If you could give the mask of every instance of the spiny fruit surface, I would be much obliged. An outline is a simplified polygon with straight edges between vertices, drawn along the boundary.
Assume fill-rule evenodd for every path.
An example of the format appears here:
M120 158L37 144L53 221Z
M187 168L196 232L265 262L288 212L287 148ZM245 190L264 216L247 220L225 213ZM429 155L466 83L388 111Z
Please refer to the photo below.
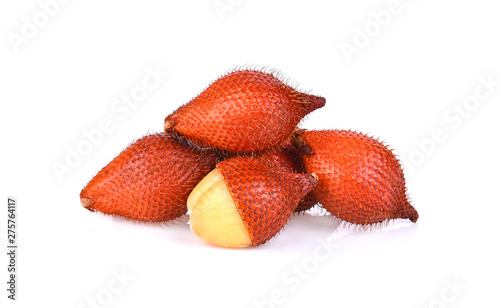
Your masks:
M224 153L223 157L225 160L237 157L255 157L277 166L285 171L296 173L306 173L302 159L300 155L288 139L282 144L264 152L252 153L247 155L230 153ZM297 213L308 210L318 203L318 201L311 190L299 203L294 211Z
M368 136L353 131L341 130L325 130L323 131L298 131L292 137L292 142L302 153L306 171L316 173L319 179L319 183L313 191L318 200L324 208L340 219L351 223L365 225L377 223L396 218L410 219L414 223L418 218L418 213L407 200L404 174L401 165L393 153L381 142Z
M86 186L82 191L80 195L82 205L90 211L97 211L111 215L117 215L136 220L156 222L172 220L183 215L187 212L186 203L188 195L201 179L214 168L217 157L211 150L201 150L188 144L184 141L179 141L164 133L148 135L136 141L123 151L98 173Z
M277 234L284 226L299 202L317 183L317 179L314 175L293 173L282 169L264 160L246 157L237 157L218 163L215 170L210 173L208 177L212 176L214 172L220 173L220 177L225 185L220 185L230 193L232 206L236 207L237 211L251 242L246 244L257 246L263 244ZM204 189L197 186L189 198L195 201L188 200L188 207L191 211L191 226L194 232L202 239L209 239L213 242L225 246L233 246L221 243L211 235L203 235L203 230L215 229L210 224L218 226L220 220L226 217L209 217L214 221L208 222L196 217L198 211L210 213L209 209L199 209L196 203L204 197L192 196L200 191L205 194ZM218 204L219 199L214 199L214 203L205 202L205 207L213 206L219 208ZM202 229L195 224L195 220L206 225ZM223 232L217 236L226 236ZM200 184L204 183L204 179Z
M257 156L264 160L266 160L286 170L296 173L306 173L305 168L302 159L297 151L288 140L281 146L279 146L272 150L261 154ZM318 203L318 201L314 195L315 194L311 191L301 200L293 212L302 212L308 210Z
M210 147L236 153L246 153L263 151L279 144L288 138L302 118L309 113L325 105L325 98L299 92L284 83L278 78L271 74L254 70L242 70L232 72L219 78L195 98L166 117L164 127L165 131L174 134L179 134L190 141L203 147Z

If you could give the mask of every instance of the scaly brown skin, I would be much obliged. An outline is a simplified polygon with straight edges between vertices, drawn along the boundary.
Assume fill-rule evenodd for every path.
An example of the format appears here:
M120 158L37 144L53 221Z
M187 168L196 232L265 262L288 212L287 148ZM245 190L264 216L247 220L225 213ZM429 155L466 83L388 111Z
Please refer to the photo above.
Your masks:
M282 169L265 160L248 157L236 157L218 163L216 168L220 171L236 205L248 232L253 246L261 245L273 237L282 229L300 201L317 183L316 175L293 173Z
M218 156L210 150L202 150L187 143L173 138L165 133L158 133L143 137L132 144L122 152L101 170L97 174L86 186L82 191L80 195L82 206L91 211L98 211L106 214L122 216L130 219L154 222L169 221L187 213L186 201L189 194L202 178L214 168Z
M292 137L292 143L303 155L304 164L307 172L315 172L320 181L313 191L318 200L324 208L337 217L351 223L363 225L370 225L397 218L409 219L413 222L418 221L418 213L408 201L406 193L405 179L401 165L393 153L381 142L375 139L353 131L339 130L309 131L300 130L294 133Z
M232 72L216 80L204 91L195 98L175 111L165 119L164 128L165 132L182 136L188 140L200 146L214 148L235 153L248 153L264 151L279 145L290 136L301 119L309 113L325 105L324 98L296 91L271 74L254 70L243 70Z
M306 171L301 158L299 154L291 144L288 139L284 144L270 151L264 153L258 156L275 164L281 168L297 173L305 173ZM299 213L308 210L319 202L312 191L301 200L293 212Z
M265 152L254 153L245 155L246 154L235 154L227 152L223 154L223 159L225 160L236 157L252 157L259 158L273 164L286 171L297 173L304 173L306 172L300 155L290 142L290 140L286 140L283 144ZM299 213L308 210L318 203L318 202L313 193L310 192L301 200L293 212Z

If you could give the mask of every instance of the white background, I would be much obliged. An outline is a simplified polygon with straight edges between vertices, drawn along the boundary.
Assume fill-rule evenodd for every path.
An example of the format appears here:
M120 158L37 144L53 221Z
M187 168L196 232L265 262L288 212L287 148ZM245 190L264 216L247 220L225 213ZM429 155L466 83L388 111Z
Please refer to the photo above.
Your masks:
M227 1L74 1L50 7L52 17L47 15L37 1L2 1L0 5L1 194L0 229L2 247L6 247L7 196L14 196L18 202L18 302L7 300L7 253L0 253L1 307L93 307L88 302L94 297L100 307L499 307L498 202L500 85L482 89L480 78L500 81L500 5L494 1L454 1L402 0L393 4L389 1ZM383 139L404 160L409 194L420 215L417 225L397 220L390 230L351 233L328 216L294 215L281 236L258 248L232 250L214 247L196 238L185 222L163 225L136 223L89 212L80 207L79 192L94 174L137 137L162 129L164 117L194 96L218 76L239 65L257 65L281 70L304 90L326 97L327 106L307 117L302 127L355 129ZM71 150L88 142L84 132L93 132L104 119L113 125L59 180L53 165L64 164ZM130 95L140 87L149 67L168 73L154 89L146 92L144 99L125 111L121 95ZM38 18L36 29L15 44L34 18ZM329 251L319 244L331 235L338 236ZM340 46L358 48L347 58ZM124 272L128 279L121 284L114 275ZM230 5L231 10L217 12L216 5Z

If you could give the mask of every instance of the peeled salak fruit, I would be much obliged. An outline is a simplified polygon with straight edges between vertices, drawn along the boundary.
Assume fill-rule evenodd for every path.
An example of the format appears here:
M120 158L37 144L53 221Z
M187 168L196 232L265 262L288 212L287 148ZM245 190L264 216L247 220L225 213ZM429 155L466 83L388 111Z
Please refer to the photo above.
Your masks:
M303 131L296 131L292 137L292 142L303 155L304 164L307 172L315 172L320 181L313 191L318 200L324 208L337 217L348 222L361 225L370 225L398 218L409 219L415 223L418 218L418 213L408 201L403 170L398 160L388 147L378 140L357 132L345 130Z
M190 225L193 232L201 239L214 244L227 247L240 247L261 245L276 235L284 226L299 202L317 183L315 175L289 172L258 158L238 157L221 162L197 185L188 198L187 204L190 214Z
M180 135L199 146L216 148L226 151L237 153L248 153L261 151L269 149L281 143L288 138L302 118L309 113L325 105L324 98L300 92L288 85L272 74L254 70L238 70L221 77L195 98L166 117L164 124L164 131L173 134Z
M184 215L187 211L186 202L190 192L215 166L217 155L209 150L203 150L193 146L184 141L177 140L164 133L158 133L145 136L132 144L122 152L101 170L97 174L86 186L80 194L81 204L90 211L98 211L106 214L122 216L130 219L154 222L168 221Z

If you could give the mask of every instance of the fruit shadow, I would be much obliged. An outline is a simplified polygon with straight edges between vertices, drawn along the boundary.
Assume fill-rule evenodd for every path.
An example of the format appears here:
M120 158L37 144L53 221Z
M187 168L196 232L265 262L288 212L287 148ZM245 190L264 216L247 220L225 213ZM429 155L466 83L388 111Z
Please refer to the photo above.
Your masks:
M325 215L311 215L307 213L294 214L288 222L287 226L276 236L267 243L261 246L257 247L257 249L295 250L300 249L311 249L326 241L339 244L344 243L348 243L352 244L357 243L366 248L372 245L379 246L384 244L375 244L374 238L385 239L386 245L395 245L405 243L418 232L418 225L407 220L399 219L388 221L383 223L370 226L363 226L347 223L329 214Z
M318 246L318 242L330 240L340 243L347 240L352 243L361 242L365 248L373 243L372 234L380 238L385 238L390 242L404 242L418 231L418 225L405 220L394 220L382 225L377 225L369 228L348 224L329 214L313 211L302 213L293 214L280 232L267 242L257 247L237 248L227 248L208 243L200 239L192 232L188 223L189 219L188 214L172 221L156 223L137 221L115 216L107 218L116 226L123 228L136 228L151 239L156 237L156 241L173 243L180 246L196 247L204 246L211 249L234 250L243 250L250 249L256 251L277 251L286 252L304 249L308 250Z
M110 219L112 223L115 227L136 230L146 236L152 241L156 237L156 241L168 243L169 242L184 246L194 245L197 239L194 233L191 231L188 223L189 217L187 214L176 219L165 222L148 222L129 219L118 216L111 216Z

